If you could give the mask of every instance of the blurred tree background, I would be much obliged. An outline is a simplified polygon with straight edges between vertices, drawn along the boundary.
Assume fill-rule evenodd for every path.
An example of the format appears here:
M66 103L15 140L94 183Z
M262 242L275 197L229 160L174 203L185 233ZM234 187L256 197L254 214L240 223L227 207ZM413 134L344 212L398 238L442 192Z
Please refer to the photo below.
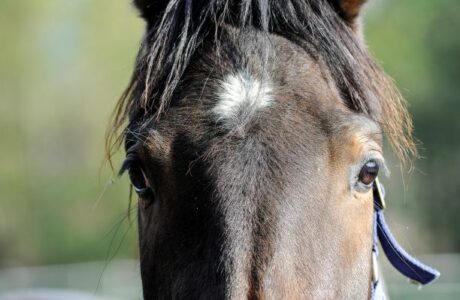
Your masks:
M135 213L130 221L126 216L128 208L128 184L126 179L115 180L109 167L104 164L104 135L113 107L129 79L144 26L128 0L1 0L0 5L0 144L0 267L23 265L36 265L83 261L102 260L112 257L137 257ZM388 218L397 235L413 253L460 252L460 122L458 118L460 86L460 1L444 0L372 0L364 20L366 36L370 50L393 77L410 104L422 156L411 174L402 176L396 161L391 162L392 176L385 180L389 206ZM121 154L115 161L115 166L120 163Z
M111 183L112 172L104 163L104 135L113 107L129 79L143 26L128 0L46 0L1 0L0 5L0 38L1 42L0 69L0 126L1 130L0 169L0 265L6 266L22 264L31 265L96 260L103 260L115 254L120 246L118 257L136 256L135 226L131 227L125 217L128 205L128 181Z

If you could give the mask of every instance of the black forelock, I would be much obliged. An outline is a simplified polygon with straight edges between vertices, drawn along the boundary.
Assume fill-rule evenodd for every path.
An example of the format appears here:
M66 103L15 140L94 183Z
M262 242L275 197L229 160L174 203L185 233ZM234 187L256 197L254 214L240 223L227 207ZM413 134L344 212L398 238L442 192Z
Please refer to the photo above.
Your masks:
M337 9L326 0L292 0L280 1L258 0L185 0L159 1L135 0L136 4L149 24L143 47L137 63L135 78L136 89L142 89L141 104L148 114L155 114L164 112L168 105L174 90L195 51L206 38L219 38L216 34L223 25L230 25L238 28L251 27L270 33L281 35L311 52L325 61L350 107L357 111L371 112L364 98L368 98L360 83L366 75L358 70L360 65L369 63L352 31L339 16Z

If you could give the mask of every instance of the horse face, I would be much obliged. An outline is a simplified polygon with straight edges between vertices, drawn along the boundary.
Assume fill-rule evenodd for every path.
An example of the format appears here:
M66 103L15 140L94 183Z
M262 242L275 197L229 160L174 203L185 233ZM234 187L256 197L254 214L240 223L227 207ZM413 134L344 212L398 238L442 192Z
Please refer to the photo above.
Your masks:
M143 129L137 142L128 147L128 157L136 157L130 168L131 179L139 194L139 232L142 278L146 298L168 297L179 298L308 298L364 298L368 296L371 270L372 184L379 168L384 168L381 146L381 130L374 121L347 108L325 66L289 41L275 36L267 37L255 31L243 33L228 29L224 43L214 51L198 53L174 96L175 102L163 117ZM271 61L261 68L260 61ZM269 38L272 49L266 51Z
M320 299L329 298L361 299L370 297L372 226L372 186L379 170L385 169L381 148L381 123L398 152L403 156L414 149L410 137L411 123L390 82L368 56L361 43L360 32L356 17L363 0L288 0L285 7L277 1L256 1L260 6L251 9L251 1L241 0L238 5L229 1L165 1L135 0L148 25L131 84L119 104L115 127L129 119L128 129L124 131L127 158L122 170L128 170L133 185L139 196L139 236L142 282L146 299Z

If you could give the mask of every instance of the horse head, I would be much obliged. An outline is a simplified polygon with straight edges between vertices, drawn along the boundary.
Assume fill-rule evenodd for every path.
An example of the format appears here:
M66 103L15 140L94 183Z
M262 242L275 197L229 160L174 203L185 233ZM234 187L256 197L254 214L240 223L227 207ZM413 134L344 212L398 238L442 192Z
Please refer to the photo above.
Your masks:
M141 271L145 299L365 299L371 296L372 264L373 192L377 175L386 170L382 147L383 131L402 160L416 152L411 137L411 122L400 96L390 80L368 54L362 36L359 16L364 0L295 0L277 1L255 0L174 0L168 1L136 0L135 4L147 24L131 82L118 105L113 130L121 129L127 155L121 171L129 173L132 184L139 197L138 219Z

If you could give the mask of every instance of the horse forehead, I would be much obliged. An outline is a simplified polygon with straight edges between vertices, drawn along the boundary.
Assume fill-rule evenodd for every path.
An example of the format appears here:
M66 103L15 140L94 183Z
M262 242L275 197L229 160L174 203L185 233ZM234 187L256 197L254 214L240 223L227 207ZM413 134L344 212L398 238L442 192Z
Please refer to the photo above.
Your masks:
M263 110L268 108L274 102L273 91L273 86L269 78L258 78L243 69L226 75L223 79L219 81L217 93L216 101L211 110L214 118L218 121L222 122L228 127L241 125L250 120L254 115Z
M282 135L285 142L290 142L284 136L291 131L296 132L297 138L305 138L304 143L317 142L328 133L318 133L326 126L336 126L339 121L335 116L346 109L339 92L325 65L296 45L280 37L272 36L269 45L256 35L251 39L229 41L238 47L224 46L220 49L228 54L215 55L209 52L194 62L180 89L180 100L171 115L172 123L168 123L173 131L181 130L188 132L199 140L216 131L218 137L226 137L233 135L251 138L251 134L257 133L258 137ZM262 48L267 45L268 50Z
M239 131L248 129L255 124L262 125L268 122L278 121L293 129L297 127L307 126L311 127L320 124L337 121L333 116L345 108L335 87L324 77L324 72L319 65L307 60L299 60L298 70L293 70L292 61L281 66L273 66L269 72L261 73L247 69L242 69L223 74L214 86L214 90L209 92L211 100L210 105L206 107L207 117L212 119L212 123L220 125L228 130L237 129ZM286 129L286 127L280 127L277 129ZM279 64L283 64L281 58Z

